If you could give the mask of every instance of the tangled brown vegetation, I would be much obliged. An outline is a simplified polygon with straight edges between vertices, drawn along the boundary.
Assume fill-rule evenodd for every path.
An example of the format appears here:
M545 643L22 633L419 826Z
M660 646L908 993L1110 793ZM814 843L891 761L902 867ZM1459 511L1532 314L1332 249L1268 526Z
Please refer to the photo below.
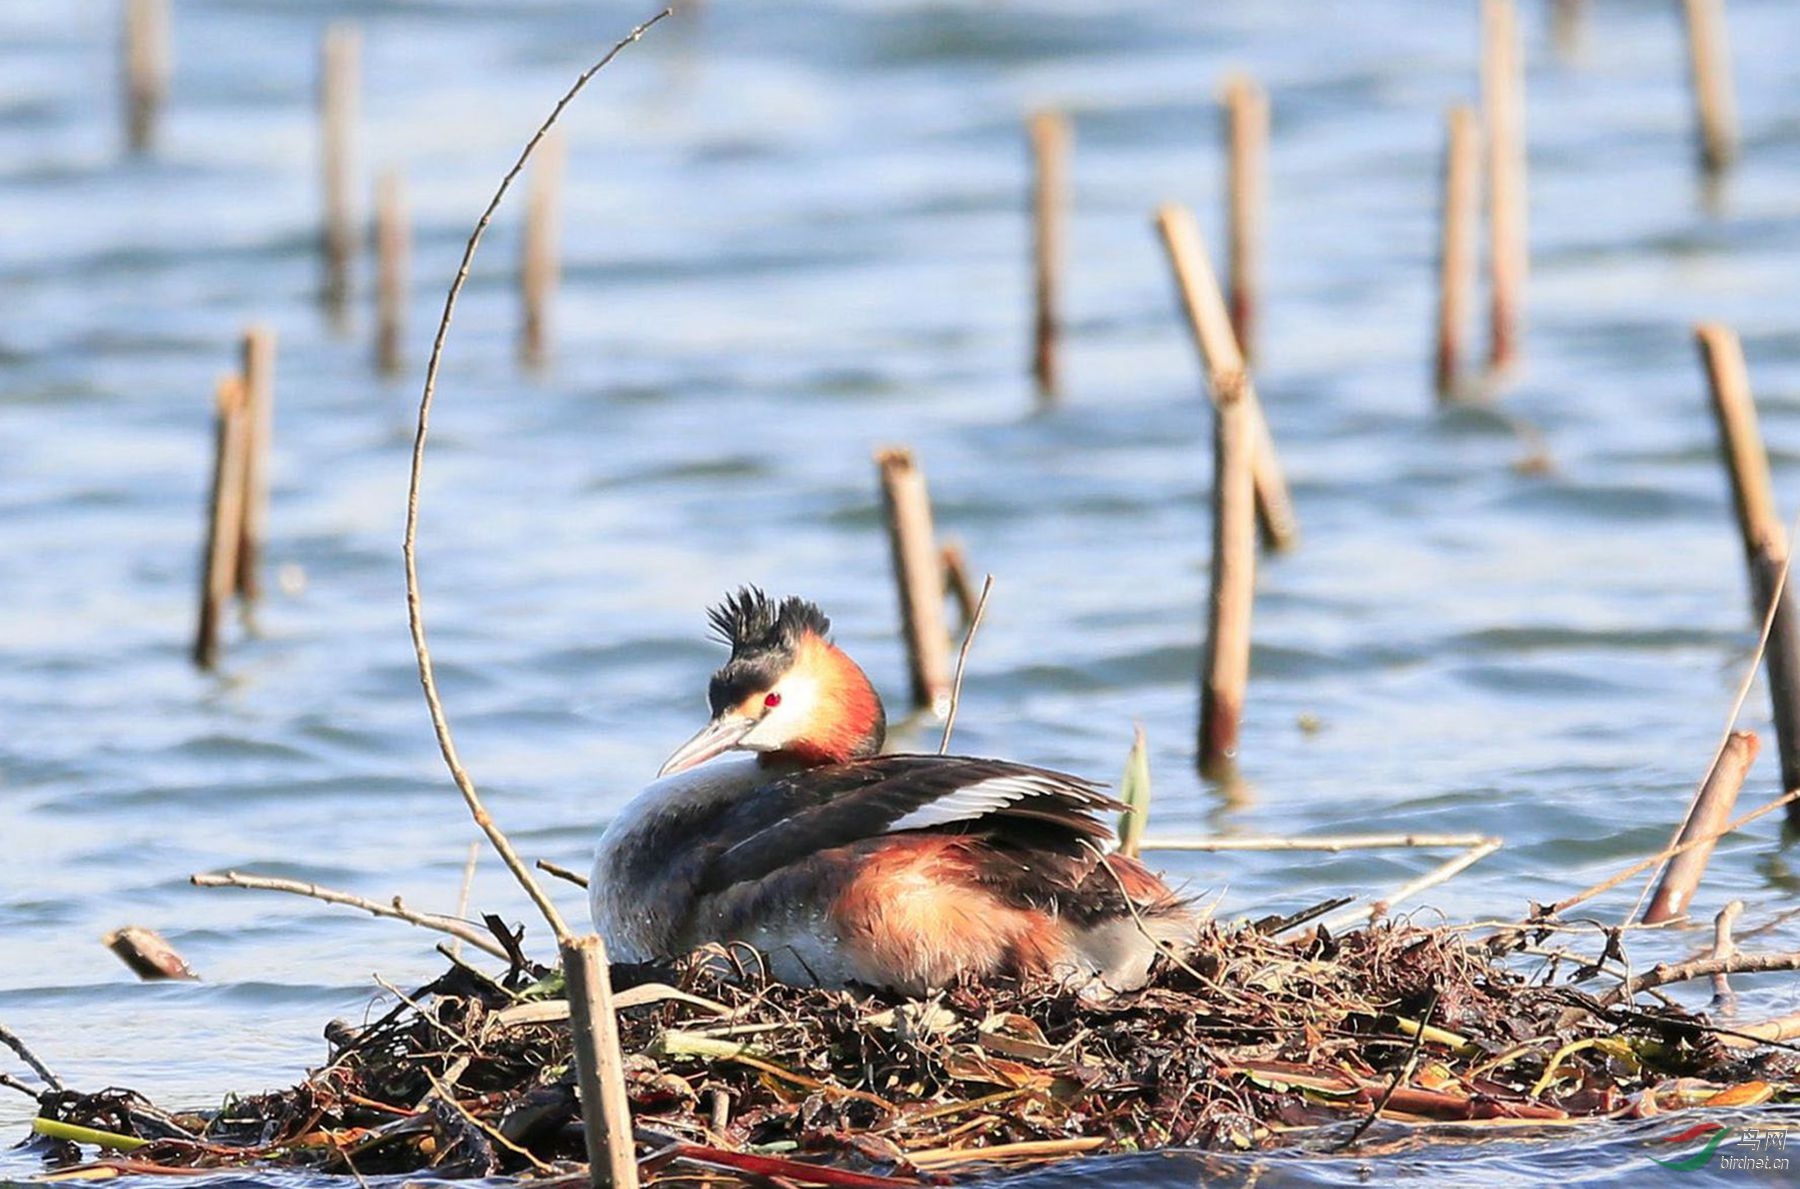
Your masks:
M928 1184L955 1167L1172 1146L1243 1150L1299 1143L1346 1146L1375 1120L1507 1127L1645 1114L1692 1105L1748 1105L1794 1094L1791 1051L1726 1044L1706 1018L1665 1003L1647 1009L1580 989L1597 964L1566 978L1528 975L1462 931L1397 924L1332 936L1318 929L1284 940L1250 926L1208 927L1193 951L1161 963L1148 987L1098 1003L1055 985L965 984L918 1003L768 983L747 951L703 953L672 969L617 968L628 1085L646 1179L692 1177L697 1166L800 1184ZM445 1176L585 1177L580 1123L560 976L516 959L499 978L460 964L368 1025L329 1025L330 1061L293 1089L237 1099L212 1116L162 1114L133 1094L46 1094L44 1118L148 1142L102 1164L121 1171L280 1165L363 1175L432 1169Z

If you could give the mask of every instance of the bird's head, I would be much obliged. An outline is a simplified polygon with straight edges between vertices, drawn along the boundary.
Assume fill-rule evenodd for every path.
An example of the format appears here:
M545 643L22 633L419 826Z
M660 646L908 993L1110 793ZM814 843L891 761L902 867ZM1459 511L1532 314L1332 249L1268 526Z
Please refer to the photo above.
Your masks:
M713 676L709 688L710 722L666 760L658 776L676 774L732 749L761 753L766 760L808 766L838 763L877 754L885 737L885 714L877 694L861 668L829 640L830 622L815 604L792 596L776 601L754 587L744 587L708 612L713 632L732 649L729 660Z

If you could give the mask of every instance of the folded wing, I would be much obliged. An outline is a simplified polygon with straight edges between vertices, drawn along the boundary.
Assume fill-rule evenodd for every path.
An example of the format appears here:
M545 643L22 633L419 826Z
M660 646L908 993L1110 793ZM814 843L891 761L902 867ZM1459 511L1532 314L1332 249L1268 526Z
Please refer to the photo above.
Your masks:
M999 760L931 755L889 755L827 768L812 769L794 778L773 781L720 822L722 837L735 839L709 865L700 893L716 892L760 878L821 852L895 834L934 832L981 835L1000 856L1012 851L1036 855L1039 873L1077 882L1091 869L1101 846L1112 838L1112 830L1093 815L1124 808L1089 781L1053 771Z

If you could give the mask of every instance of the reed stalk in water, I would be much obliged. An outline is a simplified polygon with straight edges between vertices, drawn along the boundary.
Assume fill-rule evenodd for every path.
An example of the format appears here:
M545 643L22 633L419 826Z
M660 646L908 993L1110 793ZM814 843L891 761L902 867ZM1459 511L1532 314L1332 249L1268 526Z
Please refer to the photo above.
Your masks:
M248 442L245 385L241 375L222 377L216 388L213 463L193 658L196 665L207 670L217 667L224 610L235 589L243 524L244 468Z
M1226 304L1192 213L1174 203L1159 208L1156 220L1215 405L1224 391L1238 392L1246 405L1249 431L1256 445L1251 458L1256 512L1264 544L1275 551L1290 548L1298 543L1298 526L1287 487L1269 430L1230 322Z
M403 178L397 170L384 171L377 185L375 242L377 261L376 301L377 305L376 369L383 376L397 376L403 371L406 324L410 297L411 231Z
M126 0L123 10L122 55L127 144L133 152L146 152L153 146L160 112L166 98L171 74L171 38L168 0Z
M1684 0L1690 63L1690 76L1694 99L1700 162L1709 174L1723 173L1736 159L1739 142L1736 105L1723 0Z
M1062 327L1061 296L1066 254L1070 148L1073 136L1067 118L1060 113L1045 111L1032 116L1027 127L1034 171L1032 192L1034 303L1033 374L1041 398L1054 398L1061 389L1060 344Z
M1526 280L1528 269L1526 152L1525 142L1522 54L1514 0L1482 0L1482 103L1488 158L1490 285L1490 324L1489 365L1492 372L1500 375L1515 367L1521 354Z
M1241 354L1248 364L1256 359L1256 328L1260 302L1261 243L1264 218L1269 130L1269 105L1266 92L1250 77L1238 74L1227 81L1224 92L1225 134L1227 149L1227 197L1229 314Z
M948 635L943 613L943 584L940 559L935 542L931 507L924 477L909 449L885 448L875 454L889 538L903 634L907 650L913 708L943 714L952 687L948 657Z
M243 335L241 353L246 443L241 476L242 490L238 548L235 565L234 590L249 604L260 599L262 558L269 501L270 458L272 450L276 337L272 327L253 324Z
M1439 402L1447 402L1456 395L1465 367L1464 337L1474 302L1476 271L1475 232L1479 211L1479 120L1473 108L1461 103L1449 110L1443 181L1434 385Z
M1701 839L1700 843L1671 860L1642 919L1647 924L1659 924L1685 915L1689 904L1702 879L1715 844L1711 840L1730 817L1745 778L1760 748L1755 733L1734 731L1721 758L1714 765L1698 796L1694 799L1677 838L1678 844Z
M320 160L323 207L321 242L324 264L323 303L332 322L341 329L345 321L351 285L350 277L357 240L354 188L354 138L360 100L361 32L353 23L339 21L327 28L321 50L319 96Z
M1248 401L1241 387L1218 393L1214 422L1214 485L1212 505L1212 555L1198 735L1198 756L1201 773L1222 780L1234 772L1250 661L1250 632L1256 568L1256 527L1251 460L1255 449Z
M1789 790L1800 788L1800 623L1796 619L1795 594L1787 579L1790 545L1786 528L1776 508L1766 449L1761 435L1742 350L1736 333L1723 325L1708 323L1696 328L1696 338L1706 375L1750 578L1752 613L1758 623L1768 616L1768 641L1763 653L1780 759L1782 788ZM1790 809L1789 820L1800 824L1800 815Z

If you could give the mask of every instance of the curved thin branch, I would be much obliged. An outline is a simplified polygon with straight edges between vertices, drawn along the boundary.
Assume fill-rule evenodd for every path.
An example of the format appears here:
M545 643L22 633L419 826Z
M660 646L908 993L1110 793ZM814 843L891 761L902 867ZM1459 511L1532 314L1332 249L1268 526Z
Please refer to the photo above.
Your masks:
M66 1085L18 1036L0 1025L0 1043L13 1050L38 1076L50 1089L60 1092L66 1090Z
M227 871L219 874L194 874L189 881L197 887L224 887L281 892L357 909L379 917L401 920L416 926L445 933L503 960L509 955L485 932L456 917L410 909L397 897L389 904L307 882Z
M955 671L951 693L938 752L941 756L948 751L959 705L966 666L975 635L981 625L994 583L994 578L990 573L985 579L962 642Z
M1612 889L1637 874L1660 865L1672 857L1683 854L1697 847L1714 843L1749 823L1800 798L1800 789L1794 789L1732 820L1715 832L1691 838L1667 848L1655 855L1631 865L1614 875L1557 902L1538 914L1524 919L1519 924L1525 927L1535 927L1541 918L1558 916L1573 906Z
M1778 972L1800 970L1800 952L1755 955L1735 954L1724 957L1710 957L1675 963L1659 964L1599 997L1601 1004L1612 1005L1627 1000L1642 991L1664 985L1717 974Z
M424 624L416 555L416 544L424 455L443 350L458 298L470 274L473 256L498 207L534 152L566 108L596 74L652 26L671 14L667 8L622 37L603 57L575 80L531 138L499 185L479 219L465 247L457 273L449 289L428 362L412 450L403 547L409 624L421 681L436 738L446 764L475 822L542 914L560 945L573 939L565 919L491 817L459 757L439 695Z

